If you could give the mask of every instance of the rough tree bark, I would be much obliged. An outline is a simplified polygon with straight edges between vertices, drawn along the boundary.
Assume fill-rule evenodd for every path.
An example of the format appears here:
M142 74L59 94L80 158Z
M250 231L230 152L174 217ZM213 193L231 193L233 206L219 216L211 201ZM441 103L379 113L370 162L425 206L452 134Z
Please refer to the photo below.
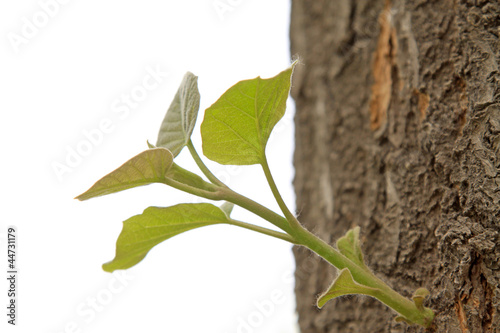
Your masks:
M295 185L299 220L330 244L354 226L360 225L362 245L368 265L397 291L408 297L422 285L431 291L431 296L425 303L437 313L432 332L500 332L500 71L500 5L499 1L469 0L318 0L314 1L292 0L291 53L299 56L303 65L297 67L294 75L292 93L297 107L296 120ZM320 311L315 308L315 297L326 289L334 278L335 270L306 250L295 248L297 309L302 333L344 332L424 332L422 328L394 322L395 314L382 304L368 297L346 297L332 301Z

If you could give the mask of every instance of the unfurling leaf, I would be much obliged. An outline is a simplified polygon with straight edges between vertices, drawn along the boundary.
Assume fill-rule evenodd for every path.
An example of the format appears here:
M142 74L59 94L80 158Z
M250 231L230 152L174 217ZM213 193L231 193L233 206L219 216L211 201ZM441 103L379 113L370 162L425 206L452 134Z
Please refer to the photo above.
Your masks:
M362 267L365 267L362 251L359 242L359 236L360 228L356 227L347 232L344 236L337 241L336 245L340 252L352 261Z
M98 181L88 190L75 198L79 200L86 200L95 197L109 194L135 187L146 185L157 182L162 182L165 178L166 173L173 166L173 156L171 152L164 148L154 148L143 152L130 159L117 169L102 178Z
M200 101L200 96L197 84L197 76L187 71L167 112L161 125L156 146L169 149L175 157L179 154L182 149L189 141L196 122Z
M382 292L380 289L365 286L355 282L350 272L346 267L339 272L339 275L333 283L325 293L320 296L317 302L317 306L321 308L330 300L337 297L350 294L361 294L370 296L375 297Z
M228 218L225 212L218 207L207 203L199 203L197 204L181 204L165 208L153 207L147 208L142 214L134 216L124 221L122 231L116 243L116 254L114 259L110 262L104 264L103 269L108 272L111 272L118 269L127 269L139 263L154 246L172 237L189 230L209 225L228 222Z
M415 291L413 296L412 298L416 306L419 310L424 310L423 303L425 299L430 293L426 288L420 288Z
M232 211L234 207L234 204L230 202L224 202L220 207L220 209L224 211L226 214L228 218L229 218Z
M230 88L211 106L206 110L201 128L203 151L206 157L221 164L248 165L262 163L266 145L272 130L285 113L286 103L289 94L291 77L296 61L291 67L272 78L268 79L257 78L249 80L240 81Z

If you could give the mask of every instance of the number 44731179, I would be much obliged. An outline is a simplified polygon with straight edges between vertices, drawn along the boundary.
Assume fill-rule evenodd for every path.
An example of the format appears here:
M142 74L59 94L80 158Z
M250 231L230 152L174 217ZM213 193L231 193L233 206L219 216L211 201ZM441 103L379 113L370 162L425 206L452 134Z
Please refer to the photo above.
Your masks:
M14 270L16 267L15 263L16 261L16 234L15 236L16 231L14 227L9 227L8 230L7 240L8 244L8 260L9 266L8 264L9 269Z

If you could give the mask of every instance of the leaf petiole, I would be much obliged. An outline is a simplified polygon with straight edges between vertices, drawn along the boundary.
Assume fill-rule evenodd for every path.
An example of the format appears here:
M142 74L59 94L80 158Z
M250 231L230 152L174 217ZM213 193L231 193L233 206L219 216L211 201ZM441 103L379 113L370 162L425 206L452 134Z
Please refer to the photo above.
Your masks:
M264 155L261 160L261 165L267 181L276 200L281 210L285 216L292 230L303 229L300 223L288 208L281 195L272 176L267 160L266 156Z
M293 244L296 244L296 240L291 236L285 233L258 226L253 224L248 223L232 219L230 219L228 223L229 224L237 226L244 228L264 234L270 236L289 242Z
M199 168L207 178L212 183L222 187L228 187L218 179L208 168L204 163L197 152L193 144L191 139L188 140L187 146L194 160Z
M234 191L229 188L223 188L221 189L223 200L225 200L241 207L251 212L269 222L289 234L291 234L291 229L287 222L286 218L278 214L272 210L260 204L255 201L240 194Z

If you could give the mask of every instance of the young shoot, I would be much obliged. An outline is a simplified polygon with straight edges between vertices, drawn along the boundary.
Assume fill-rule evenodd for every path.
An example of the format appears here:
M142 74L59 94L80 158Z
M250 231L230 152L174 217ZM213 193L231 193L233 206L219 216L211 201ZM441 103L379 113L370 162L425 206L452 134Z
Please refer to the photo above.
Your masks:
M433 311L422 304L429 293L425 288L418 289L411 300L400 295L379 278L366 266L359 242L359 226L350 230L332 246L305 229L286 205L273 179L266 157L266 145L274 127L284 114L296 61L290 67L269 79L257 78L238 82L227 90L222 96L205 111L201 129L203 154L212 161L228 165L248 165L259 164L281 211L278 213L234 191L214 176L199 155L190 138L196 123L200 101L196 76L189 72L185 75L161 125L156 145L148 144L150 148L142 152L96 182L92 187L76 198L83 200L153 183L161 183L202 198L224 202L219 206L208 203L188 203L165 207L148 207L143 213L125 220L116 244L116 254L113 260L103 265L103 269L108 272L132 267L141 261L154 246L172 237L189 230L210 225L224 223L240 227L280 239L312 250L339 270L338 276L331 285L317 300L317 306L321 308L330 300L336 297L349 294L359 294L374 297L398 313L396 320L429 328L434 317ZM278 231L231 218L231 211L235 204L266 220L282 231ZM205 179L175 164L175 158L186 145Z

